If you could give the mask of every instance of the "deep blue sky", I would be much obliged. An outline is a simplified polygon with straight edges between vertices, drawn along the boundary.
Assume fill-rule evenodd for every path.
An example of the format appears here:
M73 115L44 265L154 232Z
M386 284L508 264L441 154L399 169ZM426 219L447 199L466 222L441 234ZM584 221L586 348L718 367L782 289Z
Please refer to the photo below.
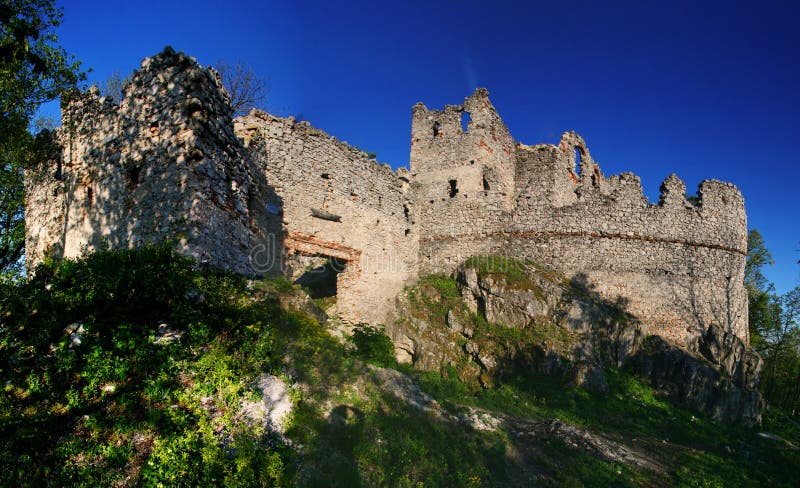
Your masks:
M479 85L487 88L496 107L516 139L527 144L556 143L563 130L576 130L583 136L605 175L631 170L640 176L650 201L657 200L659 184L673 171L686 181L691 194L703 178L715 178L736 183L745 196L750 226L762 232L776 262L766 273L782 293L800 283L800 215L797 148L800 138L800 32L796 27L800 2L710 2L699 5L669 1L649 6L640 1L609 6L604 2L513 2L491 1L356 2L248 1L160 1L114 2L81 0L62 3L65 21L57 32L63 45L93 71L89 79L103 81L116 71L125 77L146 57L169 45L196 57L201 64L242 60L270 82L269 111L283 115L298 115L331 134L378 155L379 160L395 167L408 164L411 106L419 100L431 108L460 103Z

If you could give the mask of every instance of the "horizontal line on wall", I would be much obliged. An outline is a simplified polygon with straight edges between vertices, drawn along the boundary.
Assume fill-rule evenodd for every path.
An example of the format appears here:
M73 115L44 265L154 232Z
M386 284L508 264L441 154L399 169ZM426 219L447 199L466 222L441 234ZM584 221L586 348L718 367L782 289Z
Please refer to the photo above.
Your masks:
M563 237L619 239L686 245L687 246L719 250L735 253L746 256L747 252L739 249L715 244L710 244L693 242L677 239L672 239L634 235L603 233L579 232L564 232L510 231L498 231L487 233L472 233L453 235L445 235L420 238L420 243L458 240L465 239L479 239L489 237L530 237L534 238Z

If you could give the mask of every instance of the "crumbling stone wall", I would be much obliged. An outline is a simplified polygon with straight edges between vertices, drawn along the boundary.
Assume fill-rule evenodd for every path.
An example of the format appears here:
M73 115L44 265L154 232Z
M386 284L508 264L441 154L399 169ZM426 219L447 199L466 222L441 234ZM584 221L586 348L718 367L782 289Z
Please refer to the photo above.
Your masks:
M327 256L346 261L345 270L338 276L337 311L346 321L382 322L393 306L395 297L416 273L418 243L409 196L409 176L403 168L396 173L387 165L379 164L364 152L332 137L324 132L292 118L279 118L254 109L249 115L236 119L235 130L258 160L283 203L280 211L286 231L286 247L290 264L308 262L292 259L292 255Z
M475 140L441 122L448 130L433 130L434 124L461 108L449 106L443 112L429 111L418 104L414 109L412 153L412 181L420 196L420 271L425 272L449 272L472 254L499 254L538 261L562 271L608 299L622 303L674 344L687 345L714 324L723 326L748 343L746 294L743 285L747 230L743 199L735 186L712 179L700 183L698 204L685 199L686 185L674 174L663 182L659 204L648 204L638 177L630 173L605 178L582 138L573 132L564 133L558 146L516 144L511 155L505 154L507 131L493 116L487 126L470 125ZM503 177L499 192L491 186L484 191L475 183L479 176L492 171L505 175L509 167L514 168L512 187ZM494 114L485 92L480 90L465 101L464 107L478 103L484 113ZM441 181L464 180L464 191L452 196L446 194ZM465 164L443 163L435 178L420 175L441 162L459 160ZM486 168L477 173L471 168L476 166Z
M303 122L255 111L232 122L229 100L213 71L201 68L192 58L169 49L142 62L118 105L98 96L96 89L73 97L64 107L63 126L55 136L63 150L27 176L26 212L28 265L33 266L47 254L70 256L105 245L117 249L175 238L180 250L212 265L247 274L286 272L296 274L307 264L331 257L346 264L337 281L338 311L348 321L382 322L392 309L394 296L420 273L451 272L471 255L501 254L543 262L608 300L618 301L673 344L688 345L716 323L748 343L746 300L743 278L746 249L746 219L742 196L734 186L710 179L700 184L698 204L685 200L685 184L673 174L663 182L659 204L648 204L638 178L629 172L605 178L580 135L567 131L557 145L516 143L489 100L487 90L479 89L462 104L431 111L420 103L413 107L410 171L382 166L360 151Z
M61 154L26 174L26 251L30 268L47 255L73 257L100 247L123 248L174 239L180 251L197 257L197 261L247 274L255 274L249 259L254 250L283 245L280 220L266 211L269 203L277 199L262 173L233 133L231 105L214 71L201 68L194 59L167 47L160 55L145 59L127 87L119 105L100 95L96 88L72 97L62 105L62 127L54 136L63 148ZM262 266L264 273L280 270L279 253Z

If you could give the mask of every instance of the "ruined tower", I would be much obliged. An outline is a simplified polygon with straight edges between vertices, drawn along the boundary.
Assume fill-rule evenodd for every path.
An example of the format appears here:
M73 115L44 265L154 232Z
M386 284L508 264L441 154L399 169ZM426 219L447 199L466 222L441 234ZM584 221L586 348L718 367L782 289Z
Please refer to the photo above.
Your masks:
M26 248L29 270L46 255L74 257L97 248L126 248L173 239L181 252L194 256L199 262L252 275L250 256L253 250L282 248L281 220L267 211L277 200L263 174L233 134L231 105L214 72L200 67L193 58L167 48L157 56L145 59L126 87L119 105L104 97L94 88L63 101L62 126L55 135L62 148L61 154L26 173ZM263 264L264 272L280 270L280 253L271 252Z

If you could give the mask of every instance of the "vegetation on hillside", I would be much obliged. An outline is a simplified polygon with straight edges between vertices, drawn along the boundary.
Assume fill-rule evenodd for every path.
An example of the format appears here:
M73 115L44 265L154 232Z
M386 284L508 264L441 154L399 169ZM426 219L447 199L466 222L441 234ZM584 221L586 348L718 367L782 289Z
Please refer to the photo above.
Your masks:
M491 388L459 380L457 371L423 372L395 365L389 340L378 327L359 326L346 344L335 340L320 324L302 311L288 312L279 305L280 294L299 292L283 280L252 281L224 273L194 271L191 262L163 246L129 251L100 251L76 261L50 261L39 267L30 282L0 287L0 402L0 485L101 486L511 486L544 485L644 486L663 485L702 486L760 485L791 486L800 457L792 447L742 428L721 426L672 405L643 383L621 371L608 370L609 394L597 396L569 385L563 378L539 376L521 369ZM610 460L555 433L542 431L522 442L519 429L556 419L651 456L655 469ZM293 406L284 434L244 413L243 404L262 401L257 379L267 373L283 379L290 387ZM398 368L435 399L433 410L423 409L386 386L379 378L400 374L384 368ZM770 414L764 429L798 441L800 430L785 418ZM501 420L492 429L465 420L476 413ZM452 280L441 276L428 279L445 292L456 290ZM163 329L176 332L174 341L164 341Z
M748 293L750 334L752 345L765 361L761 384L762 392L769 408L778 409L795 420L800 422L800 285L782 295L777 295L773 284L769 282L763 274L764 267L772 264L772 257L767 249L763 238L757 230L751 230L748 236L748 254L745 275L745 285Z
M367 485L414 486L418 481L441 486L465 485L494 477L489 467L502 464L502 439L496 435L479 435L459 426L438 422L375 387L361 358L372 362L387 360L387 338L374 329L362 328L354 335L355 351L338 342L307 314L287 312L278 305L278 293L296 291L282 280L250 282L240 276L192 270L191 263L164 247L98 252L80 260L44 263L28 283L4 286L0 292L0 379L4 386L0 404L0 437L2 444L0 485L103 486L293 486L348 486ZM242 414L242 403L261 400L256 380L268 372L292 384L294 409L284 437ZM158 341L159 325L184 333L179 341Z

